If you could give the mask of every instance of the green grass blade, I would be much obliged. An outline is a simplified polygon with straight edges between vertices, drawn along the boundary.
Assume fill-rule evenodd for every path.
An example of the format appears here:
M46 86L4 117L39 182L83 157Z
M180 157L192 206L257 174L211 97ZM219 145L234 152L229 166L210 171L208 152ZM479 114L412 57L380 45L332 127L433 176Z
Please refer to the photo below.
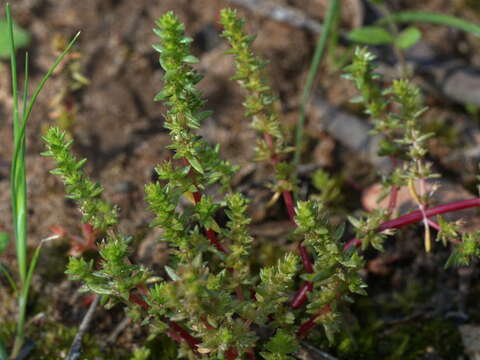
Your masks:
M22 118L20 123L18 107L19 100L18 95L17 68L13 35L13 23L9 3L6 7L6 15L9 28L12 81L12 92L14 104L14 123L13 128L14 148L11 169L11 181L12 213L19 272L22 283L17 292L18 300L18 309L17 332L11 357L16 357L23 345L27 303L30 283L37 262L40 246L36 250L29 266L27 262L27 192L25 162L26 145L25 138L26 125L38 96L46 83L62 60L71 49L80 34L78 32L44 76L35 90L31 99L28 102L28 54L26 54L25 69L25 79L22 99L23 105Z
M56 59L54 63L47 72L44 76L35 90L29 103L27 109L26 114L23 116L28 120L31 113L33 107L39 94L47 81L52 75L55 70L67 54L68 54L78 38L81 32L78 32L69 43L63 52Z
M0 360L8 360L8 356L3 342L1 338L0 340Z
M14 157L12 160L11 179L12 215L15 234L16 253L18 261L19 274L22 282L25 280L27 271L26 260L26 242L23 233L22 228L25 224L21 221L21 215L18 208L19 201L18 192L22 185L23 184L17 182L21 176L22 171L21 169L23 164L17 164ZM12 83L12 95L14 104L13 125L14 144L20 143L19 129L22 127L19 122L18 101L17 65L16 63L15 46L13 32L13 22L10 9L10 5L7 2L6 9L6 15L9 32L10 46L11 79ZM17 148L14 148L14 152L16 152Z
M14 155L12 159L12 181L14 185L14 192L12 192L12 201L15 202L15 211L13 215L15 219L16 226L16 243L18 243L18 249L23 252L20 256L25 260L19 264L20 270L22 274L26 274L27 264L27 226L28 222L27 213L27 192L26 177L25 160L26 146L24 132L26 125L26 119L22 115L21 128L17 127L14 148ZM25 78L22 98L23 104L23 109L22 114L25 114L28 92L28 52L25 57ZM22 283L25 282L25 277L22 277Z
M17 288L15 282L9 272L4 266L1 262L0 265L0 272L3 273L9 284L14 292L17 293Z
M386 23L390 20L402 23L407 23L418 22L429 23L448 26L454 28L480 36L480 26L474 24L463 19L448 15L429 12L419 11L405 11L401 12L398 12L380 20L379 23L382 24Z
M56 237L56 236L42 240L35 250L29 265L28 271L24 286L22 288L19 294L18 299L20 309L19 314L19 318L18 322L23 326L17 326L17 335L15 339L14 347L12 353L12 358L16 357L20 351L22 347L24 339L24 326L26 318L26 309L28 298L30 285L33 275L34 271L36 267L42 246L44 242Z
M22 125L18 132L19 136L15 139L14 154L12 164L12 174L15 174L20 171L16 168L22 164L22 157L24 160L24 154L22 155L24 147L25 137L26 126L33 107L39 94L43 88L46 82L51 76L59 64L71 49L80 34L81 33L77 33L62 54L58 56L55 62L44 76L35 91L31 99L27 106L26 90L24 92L24 107ZM26 80L28 80L28 68L26 65ZM28 85L26 82L24 89L28 89ZM14 183L19 179L12 178Z
M23 342L25 315L26 311L27 299L32 274L36 264L36 258L39 255L35 255L28 269L28 275L26 269L26 258L27 212L26 181L25 186L15 187L15 182L26 178L24 167L25 152L24 150L26 126L33 107L39 94L43 88L46 82L51 76L59 64L70 50L77 39L80 33L77 33L62 54L58 56L54 63L42 79L40 83L37 87L28 105L26 99L26 90L24 90L24 110L22 120L22 126L18 131L18 135L15 139L14 152L12 163L12 174L18 174L12 180L12 194L18 194L14 203L25 206L22 211L15 206L15 213L19 216L21 223L16 222L17 228L20 228L20 236L24 236L25 242L24 244L25 248L25 269L26 277L22 279L22 293L19 297L19 317L17 327L17 334L14 347L13 354L19 352ZM26 76L28 79L28 68L26 68L27 72ZM27 83L25 89L29 88ZM23 166L23 171L20 170Z
M14 150L15 149L13 160L21 159L21 149L20 145L23 140L24 142L25 136L26 126L33 107L39 94L43 88L46 82L52 75L56 68L66 55L71 49L80 34L80 31L71 41L66 48L62 54L57 57L56 61L42 79L39 85L36 89L32 98L28 104L28 106L24 106L23 120L22 125L19 132L19 138L15 142ZM17 162L13 161L12 165ZM28 103L25 101L24 105Z
M33 273L36 267L42 246L44 242L50 240L50 237L49 239L43 240L40 243L36 248L29 265L28 272L24 289L23 290L23 295L26 300L28 298L29 288L32 279Z
M305 122L306 108L310 99L311 93L321 60L323 56L327 41L335 23L335 19L340 9L340 0L330 0L326 14L324 28L318 39L314 55L310 67L303 93L299 119L296 129L295 146L295 152L293 162L293 166L297 167L299 163L301 154L301 146L303 139L304 126Z
M22 113L23 117L22 126L25 121L25 117L27 105L28 95L29 74L29 56L27 51L25 54L25 58L24 79L24 84L22 100L22 106L23 104Z

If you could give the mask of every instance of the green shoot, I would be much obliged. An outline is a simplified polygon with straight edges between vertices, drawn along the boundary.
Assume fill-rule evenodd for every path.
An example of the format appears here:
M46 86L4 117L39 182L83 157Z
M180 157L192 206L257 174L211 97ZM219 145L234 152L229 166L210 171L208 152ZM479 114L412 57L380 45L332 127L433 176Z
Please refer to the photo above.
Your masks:
M312 60L308 74L306 83L303 91L302 100L300 107L300 113L298 123L296 128L295 147L295 151L293 160L293 164L296 168L300 161L306 113L306 109L307 109L313 87L326 45L335 24L335 18L337 17L340 10L340 0L330 0L328 8L325 16L325 20L323 30L319 37Z
M38 246L33 258L29 263L27 259L27 234L28 230L27 205L27 192L25 162L26 145L25 140L25 132L27 123L37 98L47 81L51 76L60 62L70 50L79 35L75 36L63 53L60 55L41 81L30 100L28 100L28 54L25 60L25 79L22 97L23 104L21 116L19 110L19 96L17 78L17 66L15 52L15 44L13 22L9 3L6 4L6 14L10 46L10 56L12 83L12 91L14 108L13 113L13 135L14 147L11 165L11 176L10 181L12 204L12 210L13 226L15 235L16 253L18 261L18 270L20 277L20 285L17 292L19 310L17 324L17 333L13 350L12 356L16 356L23 345L27 300L32 276L40 248Z
M412 23L417 22L448 26L454 28L470 33L477 36L480 36L480 26L460 18L448 15L422 11L405 11L394 13L380 20L378 24L384 24L391 20L401 23Z

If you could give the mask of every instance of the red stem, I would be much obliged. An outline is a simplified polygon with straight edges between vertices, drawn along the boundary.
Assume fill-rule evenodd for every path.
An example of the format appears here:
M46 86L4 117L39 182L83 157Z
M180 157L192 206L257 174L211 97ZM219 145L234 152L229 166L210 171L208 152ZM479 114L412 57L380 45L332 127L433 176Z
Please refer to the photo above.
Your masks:
M316 319L331 311L331 306L328 304L324 306L324 307L321 311L314 315L307 321L303 323L300 327L297 332L297 337L300 339L304 338L308 333L310 330L316 326Z
M441 205L425 210L426 217L430 217L450 212L457 211L469 208L480 206L480 198L472 198L474 199L462 200ZM423 220L421 211L418 210L399 217L395 219L391 220L385 222L380 225L379 230L380 231L393 228L400 228L407 225Z
M291 303L291 308L296 309L300 307L306 302L308 298L307 297L308 292L312 291L313 289L313 283L309 282L305 282L301 287L294 297Z
M195 351L197 350L197 345L201 343L200 339L195 338L188 333L185 329L175 322L171 321L167 322L171 329L177 333L183 340L187 342L191 349Z
M271 153L271 155L270 159L273 165L276 166L279 161L277 154L275 154L274 144L273 143L273 139L271 135L267 133L264 133L264 139L268 146Z
M398 190L399 192L398 186L394 184L391 188L389 201L388 208L388 215L390 216L393 212L396 206L398 195Z
M233 360L237 359L238 355L238 352L233 348L229 348L225 353L225 358L228 360Z
M177 341L181 338L183 340L188 344L193 351L197 351L197 346L201 341L197 339L188 333L189 332L175 322L168 320L166 322L169 326L169 331L172 338ZM130 293L129 300L135 303L141 307L145 310L149 309L148 303L141 297L133 293Z
M343 250L345 252L349 250L352 246L356 246L357 247L361 245L361 240L357 238L353 238L350 240L344 245Z
M299 251L305 270L309 273L313 273L313 266L310 257L306 248L300 242L298 246Z
M221 245L214 230L210 229L206 229L206 235L207 237L214 246L220 251L226 254L228 253L226 249Z
M200 202L202 195L200 191L196 191L193 193L193 197L196 205L197 204Z
M223 247L219 241L217 236L214 230L210 229L206 229L205 232L207 237L212 245L213 245L220 251L226 254L227 250ZM197 190L197 191L193 192L193 196L195 204L198 204L201 200L202 194L201 192ZM183 160L185 165L187 166L191 166L188 160L184 158Z
M289 191L283 191L282 194L283 199L291 222L296 226L295 220L294 219L296 215L294 207L294 204L291 192Z
M390 216L393 212L396 206L397 202L399 187L395 184L393 184L390 191L390 195L388 207L388 215ZM398 166L398 160L394 157L391 156L390 158L392 165L394 169Z
M425 210L425 216L430 217L442 214L461 210L474 207L480 206L480 198L473 198L475 199L462 200L441 205ZM383 231L388 229L399 228L423 220L423 216L422 211L418 210L385 222L380 225L378 231ZM306 336L309 331L316 325L315 320L320 316L331 310L328 305L317 314L301 325L297 333L298 338ZM304 284L292 302L292 307L297 308L306 302L308 292L311 290ZM348 250L353 246L359 246L361 243L361 239L353 238L345 244L344 251Z
M480 198L472 198L474 199L462 200L441 205L425 210L425 216L430 217L450 212L458 211L469 208L480 206ZM413 223L418 222L423 220L423 216L421 210L417 210L392 220L386 221L379 226L379 232L389 229L400 228ZM361 243L361 239L353 238L344 245L344 252L354 245L358 247Z
M440 225L433 221L429 219L427 219L427 221L428 225L438 231L440 231L441 230Z
M290 191L283 191L282 194L283 200L289 216L290 220L295 227L297 226L295 219L296 214L292 195ZM309 256L307 248L303 246L300 241L298 247L299 251L305 271L308 273L313 273L313 265ZM264 133L264 139L268 146L271 152L271 156L270 161L274 167L278 164L279 160L278 156L275 154L273 140L272 136L268 133ZM290 305L294 308L300 307L306 300L306 296L307 292L313 290L313 284L309 282L304 283L299 291L300 292L304 293L305 298L300 302L294 300L298 297L298 293Z

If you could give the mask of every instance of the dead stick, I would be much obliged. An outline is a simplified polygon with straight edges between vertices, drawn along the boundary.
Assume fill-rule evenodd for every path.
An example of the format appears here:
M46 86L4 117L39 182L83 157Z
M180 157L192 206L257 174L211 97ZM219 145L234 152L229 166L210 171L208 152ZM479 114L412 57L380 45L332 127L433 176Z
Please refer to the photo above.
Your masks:
M96 309L100 301L100 296L96 295L81 323L78 331L74 338L68 354L65 360L78 360L81 354L82 339L84 335L87 330L92 319Z

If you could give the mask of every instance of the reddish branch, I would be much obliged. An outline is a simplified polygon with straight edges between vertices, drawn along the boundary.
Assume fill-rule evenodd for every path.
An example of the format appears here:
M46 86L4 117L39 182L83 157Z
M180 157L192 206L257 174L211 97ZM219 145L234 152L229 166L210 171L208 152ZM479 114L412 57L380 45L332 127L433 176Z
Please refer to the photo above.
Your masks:
M398 192L399 190L397 185L393 184L391 187L389 200L388 209L388 215L390 216L393 212L396 206L398 196Z
M462 200L441 205L425 210L425 214L427 217L431 217L442 214L461 210L474 207L480 206L480 198L473 198L475 199ZM389 229L394 229L403 227L410 224L418 222L423 220L423 216L422 211L418 210L385 222L380 225L378 231L380 232ZM358 247L361 243L361 239L354 238L345 244L344 249L345 251L354 245Z
M189 334L189 332L175 322L168 320L164 321L169 325L168 333L174 340L179 341L185 341L190 347L193 351L197 351L197 345L201 343L201 341ZM137 295L133 293L130 293L129 298L130 301L137 304L145 310L149 310L149 305L142 297Z
M294 219L296 215L294 207L294 204L291 192L289 191L283 191L282 194L283 199L291 222L296 226Z
M307 293L313 289L313 282L305 282L295 297L290 306L295 309L301 306L307 299ZM290 220L296 228L297 225L295 219L296 214L295 212L293 199L290 191L283 191L282 194L283 200L289 216ZM301 257L304 268L307 273L313 273L313 265L307 249L306 247L302 245L302 241L298 245L298 250ZM267 133L264 133L264 139L268 146L270 150L271 154L270 161L274 167L278 164L279 160L274 148L273 139L271 135Z
M388 215L390 216L393 212L396 206L397 202L399 188L396 184L392 184L390 192L390 194L388 206ZM394 157L391 156L390 158L392 165L393 169L395 169L398 165L398 160Z
M286 190L282 192L283 200L289 216L289 218L292 223L296 228L297 225L294 219L296 215L293 198L291 192ZM311 273L313 272L313 265L307 250L300 242L298 246L299 252L306 272ZM268 146L271 154L270 159L271 164L275 167L279 161L279 156L275 153L275 149L272 136L268 133L264 133L264 139ZM306 283L307 287L310 284L311 287L314 284L309 283Z
M226 254L229 252L222 245L218 239L217 235L215 231L211 229L206 229L205 232L207 237L212 245L213 245L220 251ZM234 348L229 348L225 353L227 360L235 360L238 355L238 351ZM201 201L202 193L198 190L193 193L194 203L197 204ZM240 287L236 288L236 293L239 300L244 300L242 291ZM255 360L255 356L252 349L247 352L249 359ZM184 160L185 165L190 166L189 160L185 159ZM205 324L209 325L208 323ZM233 269L230 270L233 271Z
M214 230L210 229L205 229L205 233L211 244L220 251L226 254L227 250L223 247L218 238ZM198 190L193 193L193 196L195 204L197 204L201 201L202 193ZM184 158L184 162L186 166L191 166L188 160ZM189 174L192 174L191 170Z
M322 316L328 313L332 310L330 305L326 305L322 310L313 316L307 321L302 324L297 332L297 337L300 339L304 338L308 333L308 332L316 326L316 320Z
M444 204L425 210L425 216L430 217L442 214L480 206L480 198L473 198L475 199L463 200ZM379 232L389 229L397 229L423 220L423 215L421 211L417 210L392 220L387 221L381 224L378 229ZM315 320L331 310L330 306L328 304L324 309L300 326L297 335L300 338L304 337L316 324ZM301 306L307 299L307 294L311 289L308 288L308 284L304 284L297 294L292 302L292 306L297 305L296 307ZM348 251L353 246L359 246L361 243L361 239L353 238L345 244L344 251Z
M302 306L307 300L308 299L307 294L311 291L313 290L313 283L309 282L305 282L301 287L294 297L294 298L291 303L291 308L296 309Z

